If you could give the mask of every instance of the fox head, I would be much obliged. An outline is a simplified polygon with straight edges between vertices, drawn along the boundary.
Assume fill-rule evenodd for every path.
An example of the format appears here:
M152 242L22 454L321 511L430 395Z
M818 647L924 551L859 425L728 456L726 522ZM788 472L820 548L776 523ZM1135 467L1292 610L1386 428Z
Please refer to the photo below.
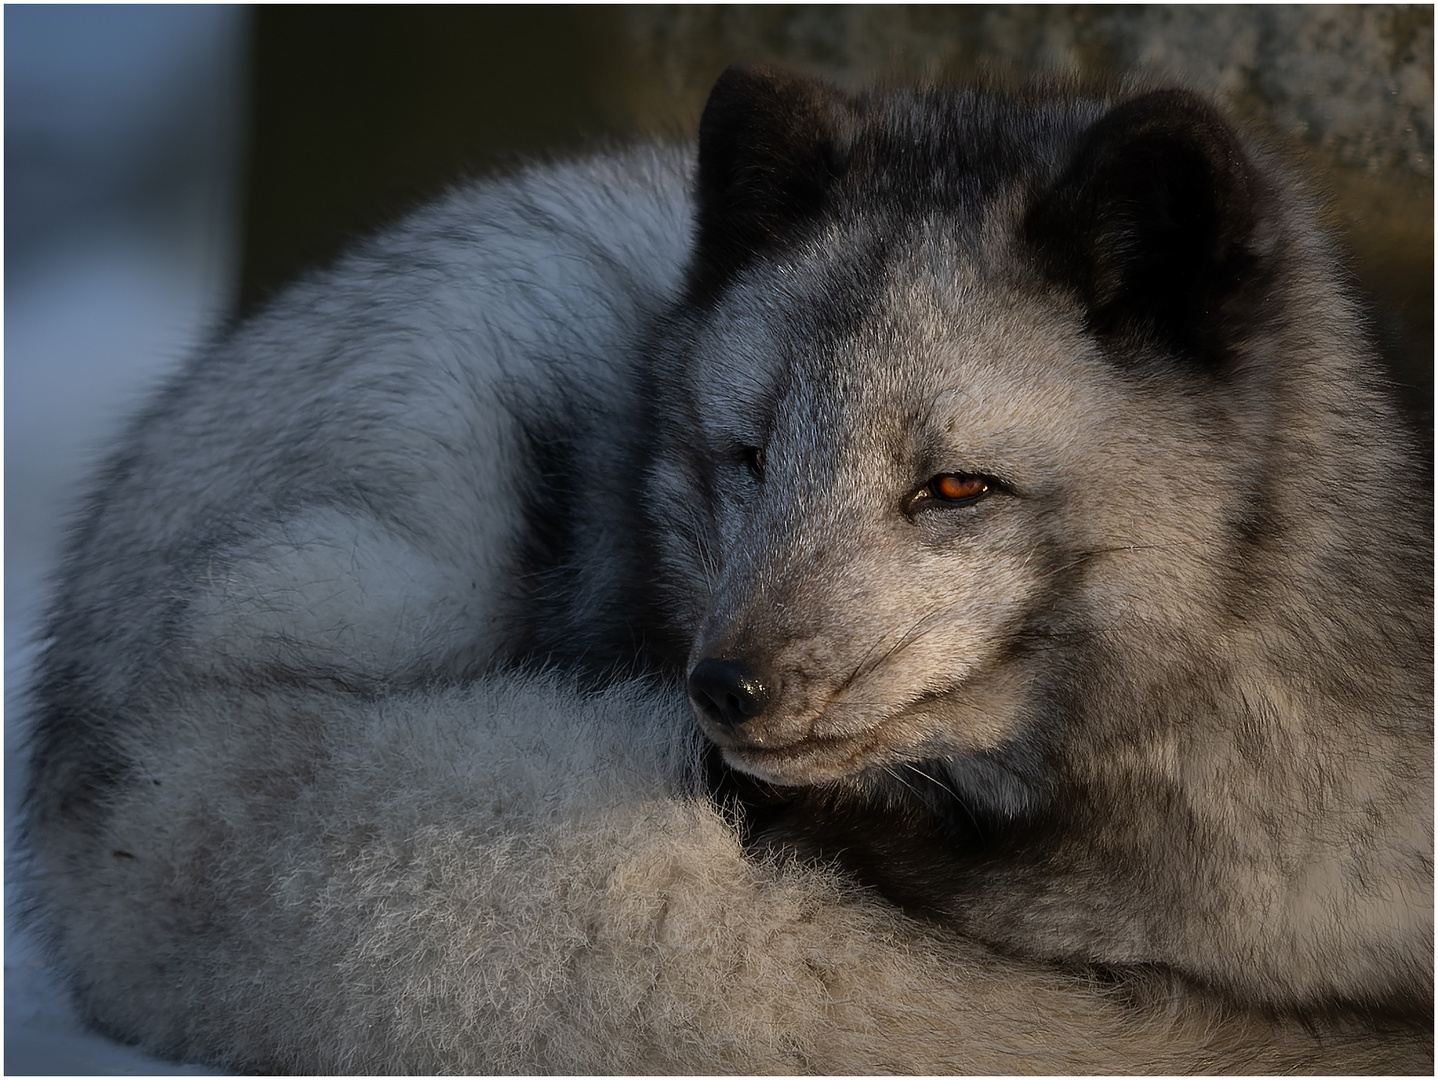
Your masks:
M1192 610L1234 603L1233 549L1263 520L1266 492L1247 463L1263 459L1269 426L1261 341L1274 330L1258 299L1271 289L1280 247L1260 177L1232 129L1201 99L1169 91L1111 102L945 90L848 95L808 78L733 67L721 77L702 116L697 177L697 242L681 303L650 372L660 448L646 482L647 510L664 542L655 576L688 651L684 671L700 727L733 767L778 785L813 785L897 762L997 760L1020 746L1039 754L1101 658L1129 648L1177 654Z

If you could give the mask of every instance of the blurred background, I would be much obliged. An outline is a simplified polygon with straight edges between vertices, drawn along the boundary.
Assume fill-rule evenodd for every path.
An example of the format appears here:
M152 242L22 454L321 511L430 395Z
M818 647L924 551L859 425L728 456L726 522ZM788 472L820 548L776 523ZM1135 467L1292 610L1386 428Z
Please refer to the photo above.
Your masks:
M639 136L689 137L714 77L732 60L777 60L855 87L876 77L966 80L982 74L1070 73L1095 80L1134 75L1201 88L1290 153L1332 199L1331 222L1342 234L1396 380L1419 429L1431 440L1433 355L1433 8L1429 6L941 6L365 7L9 6L5 6L5 620L7 821L12 821L20 763L15 692L33 653L33 631L64 521L90 463L152 384L202 342L297 275L330 259L351 235L375 228L454 183L531 159ZM153 1072L160 1066L80 1030L64 999L6 915L6 1072Z

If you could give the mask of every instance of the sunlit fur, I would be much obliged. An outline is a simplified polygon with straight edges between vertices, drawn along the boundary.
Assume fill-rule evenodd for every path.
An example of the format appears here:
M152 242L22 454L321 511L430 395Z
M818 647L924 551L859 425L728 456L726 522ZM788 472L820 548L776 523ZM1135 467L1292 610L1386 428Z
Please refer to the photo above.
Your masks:
M28 907L87 1018L163 1056L264 1072L987 1072L1432 1071L1431 517L1422 477L1383 389L1334 255L1293 183L1196 98L917 90L855 97L779 73L732 69L705 111L697 176L692 147L639 149L540 168L461 190L289 290L183 369L127 429L75 523L34 684L26 869ZM696 724L684 680L705 656L763 667L773 699L745 725ZM1163 199L1212 196L1214 211L1155 254ZM917 496L942 474L985 477L983 497L946 504ZM1183 166L1124 188L1135 161L1173 150Z

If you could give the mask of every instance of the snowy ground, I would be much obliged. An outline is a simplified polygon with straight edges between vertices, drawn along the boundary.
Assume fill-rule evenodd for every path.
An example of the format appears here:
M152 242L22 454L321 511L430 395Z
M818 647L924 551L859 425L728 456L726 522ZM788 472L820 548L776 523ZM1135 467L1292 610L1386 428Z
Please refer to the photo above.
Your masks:
M242 95L243 13L227 7L5 7L5 71L5 803L8 852L23 771L23 684L35 651L35 630L67 513L99 448L147 388L204 337L229 304L235 263ZM7 872L5 942L5 1073L10 1074L167 1074L204 1071L173 1068L83 1029L66 997L13 916L14 888Z

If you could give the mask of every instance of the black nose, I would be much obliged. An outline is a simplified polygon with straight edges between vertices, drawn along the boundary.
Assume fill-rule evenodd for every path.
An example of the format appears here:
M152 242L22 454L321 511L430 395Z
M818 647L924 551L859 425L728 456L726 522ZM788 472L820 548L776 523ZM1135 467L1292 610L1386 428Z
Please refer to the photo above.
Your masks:
M764 710L773 693L772 680L740 661L706 658L695 667L688 680L689 693L696 706L711 720L732 728L741 725Z

